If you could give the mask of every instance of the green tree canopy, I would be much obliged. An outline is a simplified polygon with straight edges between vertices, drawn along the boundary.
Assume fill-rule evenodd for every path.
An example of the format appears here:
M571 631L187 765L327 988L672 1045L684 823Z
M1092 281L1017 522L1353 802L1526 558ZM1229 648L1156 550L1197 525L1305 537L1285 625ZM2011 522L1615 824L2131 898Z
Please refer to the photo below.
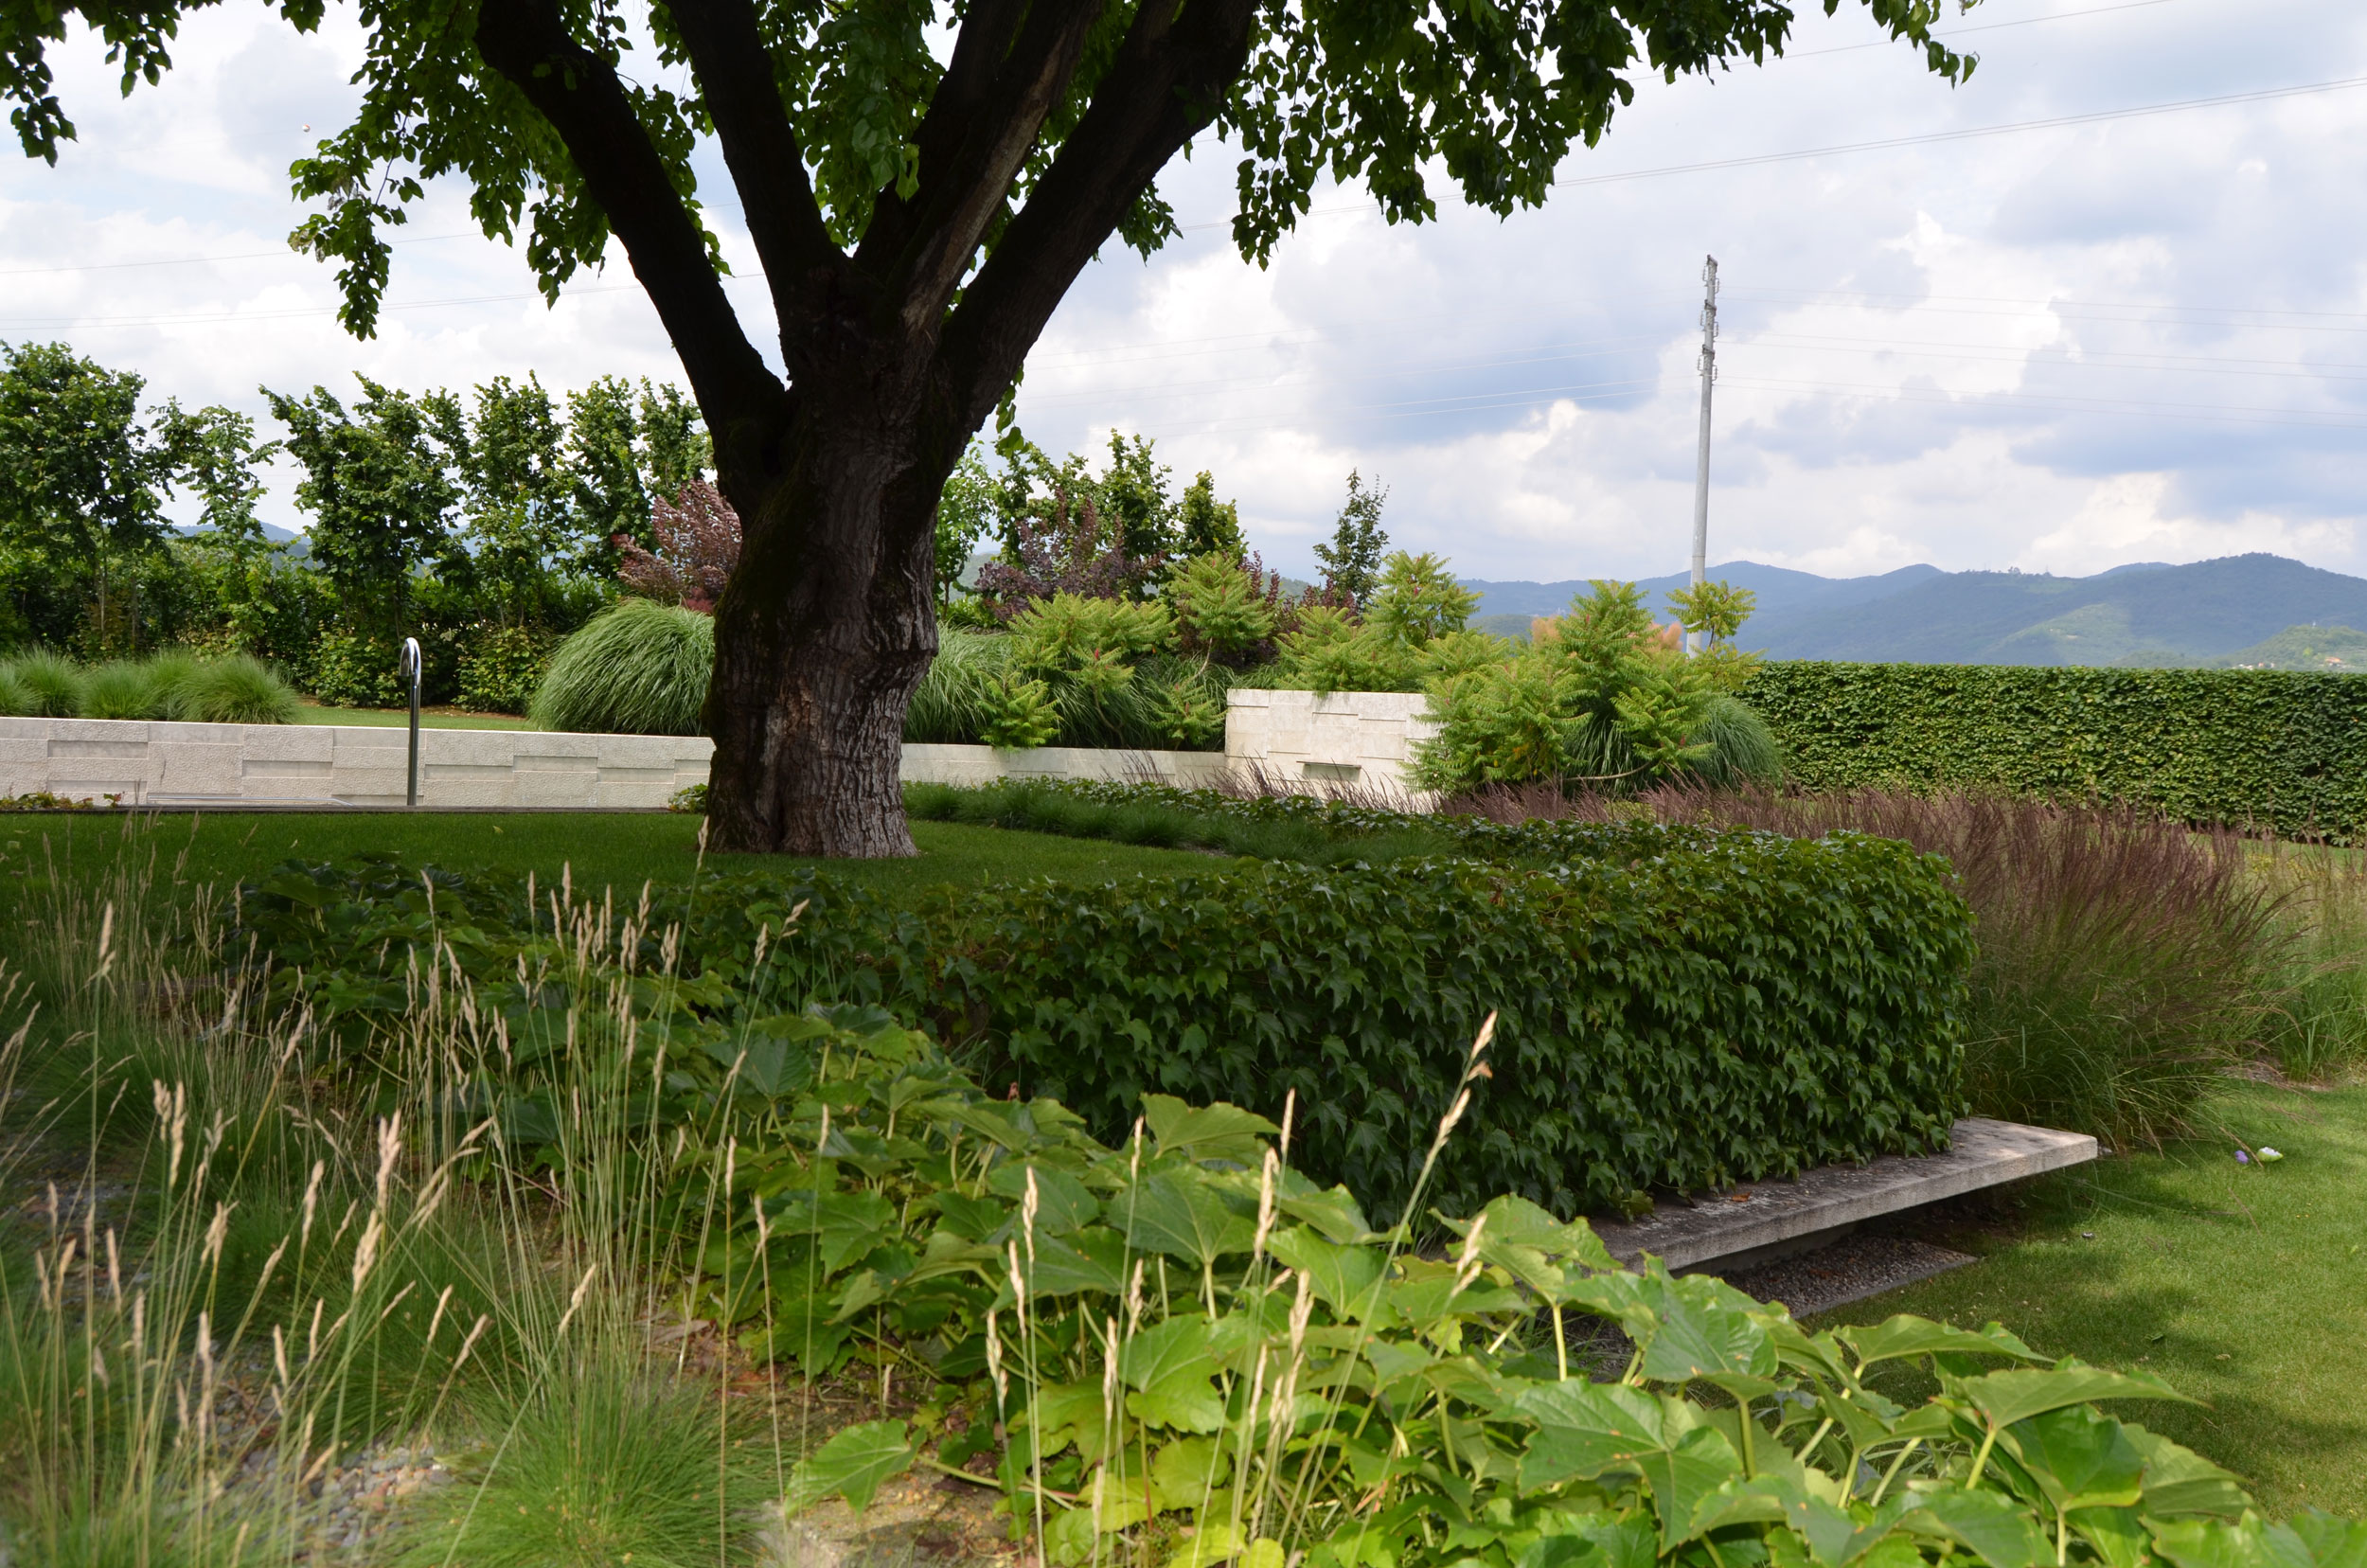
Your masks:
M105 652L140 642L139 605L125 595L140 561L159 551L173 530L166 506L184 488L202 500L201 523L230 537L260 543L253 506L261 490L254 472L270 449L256 444L252 420L220 406L186 413L175 401L142 411L143 377L105 367L60 344L0 344L0 643L31 639Z

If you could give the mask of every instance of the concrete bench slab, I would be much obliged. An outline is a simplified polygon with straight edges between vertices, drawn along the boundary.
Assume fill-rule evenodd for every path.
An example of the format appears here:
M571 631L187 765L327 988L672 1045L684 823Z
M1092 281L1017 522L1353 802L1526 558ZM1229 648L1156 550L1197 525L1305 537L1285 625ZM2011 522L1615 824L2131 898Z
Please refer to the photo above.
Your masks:
M1874 1219L2094 1160L2098 1143L2088 1135L1979 1117L1956 1122L1948 1152L1917 1157L1884 1156L1861 1167L1837 1166L1809 1170L1795 1179L1745 1184L1726 1193L1662 1203L1633 1222L1597 1221L1593 1227L1613 1256L1631 1265L1647 1253L1662 1258L1672 1272L1735 1269L1824 1244Z

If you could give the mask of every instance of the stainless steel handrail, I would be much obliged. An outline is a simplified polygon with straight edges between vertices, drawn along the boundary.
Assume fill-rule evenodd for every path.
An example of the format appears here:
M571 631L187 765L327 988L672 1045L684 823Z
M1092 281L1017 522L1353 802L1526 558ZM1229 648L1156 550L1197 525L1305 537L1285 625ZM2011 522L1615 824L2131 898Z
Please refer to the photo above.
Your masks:
M398 673L409 677L409 723L406 806L415 809L418 804L419 760L419 722L422 670L422 656L419 644L416 637L406 637L403 642Z

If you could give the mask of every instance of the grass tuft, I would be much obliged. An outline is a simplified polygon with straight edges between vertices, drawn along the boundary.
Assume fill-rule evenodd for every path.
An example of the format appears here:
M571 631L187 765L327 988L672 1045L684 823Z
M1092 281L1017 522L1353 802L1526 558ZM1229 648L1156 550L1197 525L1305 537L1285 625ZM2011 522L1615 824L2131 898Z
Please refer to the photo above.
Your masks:
M129 661L114 661L92 669L83 680L80 717L99 720L136 721L164 717L157 682L147 664Z
M753 1532L762 1489L743 1466L719 1466L715 1411L696 1383L645 1372L615 1356L595 1353L588 1361L564 1361L516 1403L488 1396L474 1415L490 1440L487 1451L462 1475L475 1485L450 1488L425 1498L415 1510L415 1528L401 1561L420 1568L465 1562L475 1568L700 1568L731 1559Z
M247 654L240 654L197 667L181 691L179 717L206 723L285 724L297 722L302 707L293 687L260 661Z
M71 659L48 650L37 650L17 656L7 668L8 673L30 697L26 717L76 717L81 709L84 674Z
M566 732L688 735L701 733L700 716L711 677L714 656L713 617L678 607L630 597L592 620L560 646L530 705L531 717L543 729Z

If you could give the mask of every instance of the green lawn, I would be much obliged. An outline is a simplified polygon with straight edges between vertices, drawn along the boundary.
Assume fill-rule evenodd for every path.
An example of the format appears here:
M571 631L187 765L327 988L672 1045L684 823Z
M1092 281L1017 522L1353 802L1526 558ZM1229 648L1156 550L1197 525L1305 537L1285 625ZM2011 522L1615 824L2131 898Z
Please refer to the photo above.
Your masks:
M306 702L301 705L296 722L304 724L393 727L408 726L408 708L383 709L362 709L327 706ZM507 715L470 713L448 709L422 709L421 728L531 730L536 727L529 720Z
M646 879L662 884L688 881L696 864L700 817L671 813L19 813L0 817L0 897L9 882L54 864L62 873L87 881L121 864L153 865L161 876L190 882L233 883L293 856L318 862L380 851L456 870L505 867L554 879L568 865L578 888L611 884L635 892ZM828 863L840 874L890 890L1047 875L1077 879L1206 869L1220 863L1204 854L953 824L916 822L912 832L922 853L916 859ZM709 855L707 870L786 869L816 864L756 856Z
M1899 1310L1971 1324L1997 1318L2047 1354L2073 1353L2097 1364L2156 1371L2204 1406L2150 1405L2122 1411L2247 1475L2269 1512L2280 1515L2312 1506L2355 1517L2367 1516L2367 1087L2315 1093L2241 1083L2202 1114L2210 1135L2160 1153L2113 1158L2039 1185L2009 1227L1937 1238L1984 1256L1982 1262L1831 1313L1824 1323L1873 1323ZM2245 1167L2233 1158L2238 1143L2284 1151L2281 1163Z

